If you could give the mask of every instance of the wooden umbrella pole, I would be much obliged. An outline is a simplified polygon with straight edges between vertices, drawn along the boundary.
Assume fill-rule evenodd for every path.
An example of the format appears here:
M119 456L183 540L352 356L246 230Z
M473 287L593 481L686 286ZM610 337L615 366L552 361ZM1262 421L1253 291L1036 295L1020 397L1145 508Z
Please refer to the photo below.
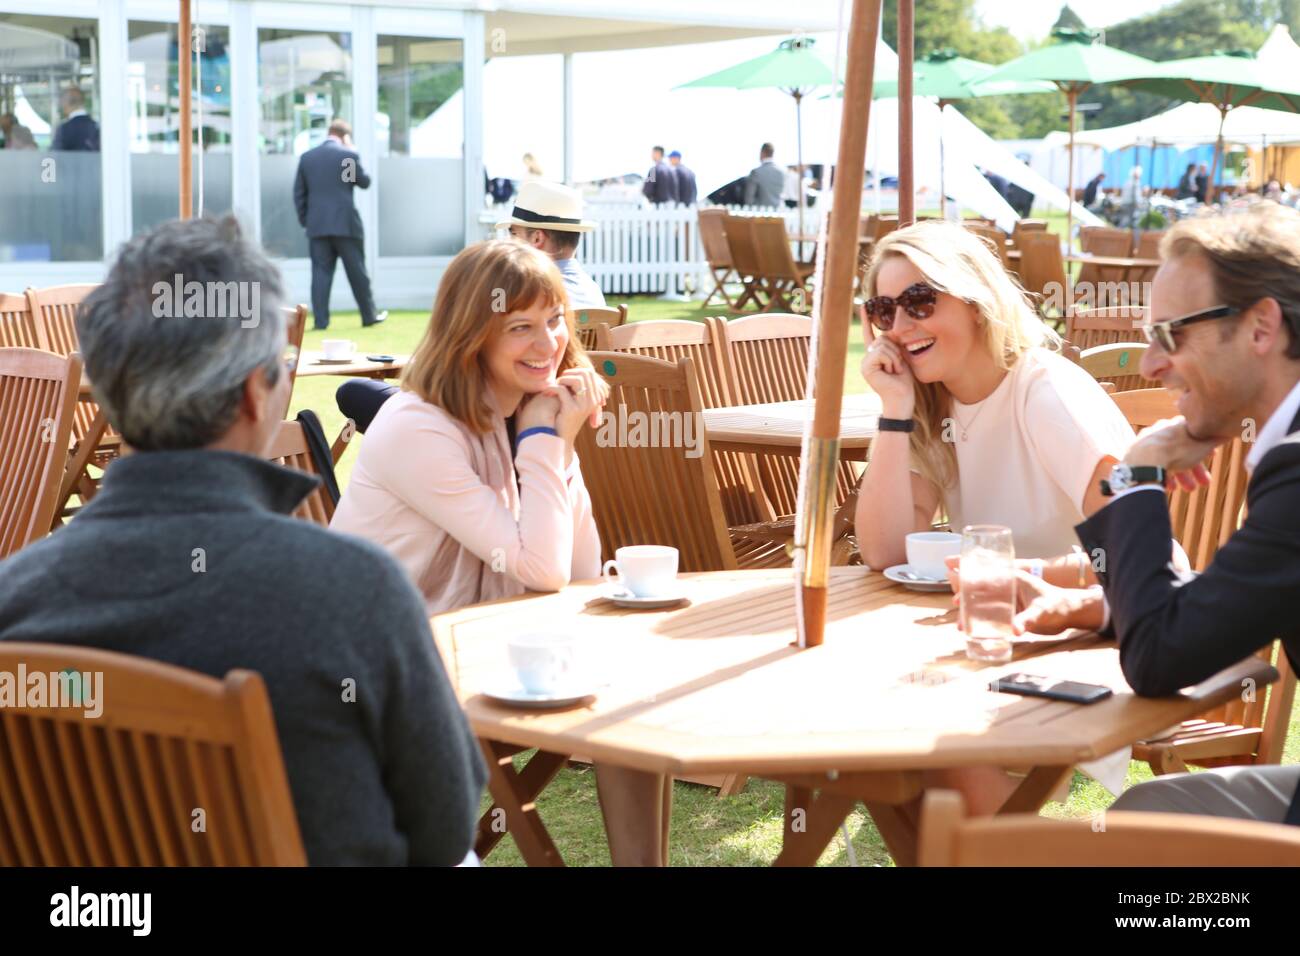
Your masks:
M1208 204L1214 201L1216 192L1215 182L1223 148L1223 127L1226 120L1227 111L1221 104L1219 107L1221 116L1210 173L1207 184L1206 203Z
M915 222L915 201L913 145L914 0L898 0L898 48L899 64L898 87L899 123L899 209L898 213L900 229Z
M876 46L880 22L881 0L853 0L842 102L842 118L833 192L833 215L830 222L821 283L818 293L814 388L814 416L804 464L796 545L797 600L800 647L820 646L824 635L842 394L858 252L858 234Z
M179 90L180 98L178 145L179 163L179 218L183 220L191 218L192 213L191 86L192 25L190 0L179 0L178 41Z
M801 90L795 88L793 92L796 108L796 121L797 137L796 142L798 174L797 202L798 206L798 232L801 238L805 233L804 223L804 210L805 206L804 189L804 175L802 157L801 101L803 94ZM802 237L798 245L800 259L802 259Z
M1067 202L1067 254L1073 254L1073 231L1072 227L1074 198L1074 174L1076 110L1078 91L1072 86L1067 89L1069 109L1069 144L1068 169Z

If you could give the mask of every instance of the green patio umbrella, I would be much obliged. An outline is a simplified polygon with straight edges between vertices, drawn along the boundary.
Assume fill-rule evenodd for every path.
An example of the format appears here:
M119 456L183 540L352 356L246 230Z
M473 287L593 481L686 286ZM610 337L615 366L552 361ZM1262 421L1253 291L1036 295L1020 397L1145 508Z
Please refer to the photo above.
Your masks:
M922 57L914 70L914 95L937 98L940 115L940 164L941 210L946 209L944 138L942 134L942 119L944 107L957 100L988 96L1051 92L1056 90L1054 83L1038 80L1005 80L986 85L978 85L997 69L995 66L960 56L951 47L934 51ZM898 96L898 79L893 76L881 76L874 81L873 98L886 98Z
M1095 85L1110 84L1158 75L1159 65L1147 59L1094 42L1096 38L1090 31L1058 29L1053 31L1055 42L1002 65L974 85L981 89L998 90L998 84L1038 80L1050 82L1066 95L1069 106L1069 139L1067 229L1067 245L1072 246L1074 166L1074 143L1077 101L1080 93Z
M710 87L722 87L740 89L778 88L793 97L796 109L797 161L799 168L799 233L803 233L804 198L803 185L801 101L813 88L833 84L835 78L832 69L812 50L814 39L806 37L796 37L783 41L775 51L679 86L675 89Z
M1219 170L1223 149L1223 125L1229 111L1240 106L1251 106L1300 113L1300 81L1265 66L1248 50L1218 51L1211 55L1155 63L1149 76L1124 84L1132 89L1180 100L1211 103L1220 110L1220 122L1206 201L1213 199L1215 177Z

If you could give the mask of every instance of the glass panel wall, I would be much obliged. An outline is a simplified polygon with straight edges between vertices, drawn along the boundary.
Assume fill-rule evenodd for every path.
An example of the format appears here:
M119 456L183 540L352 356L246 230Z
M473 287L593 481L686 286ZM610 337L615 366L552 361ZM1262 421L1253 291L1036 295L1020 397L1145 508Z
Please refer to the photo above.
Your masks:
M99 122L98 29L97 20L0 13L0 138L0 183L4 183L4 209L0 219L0 262L86 261L103 258L101 143Z
M259 147L262 243L273 256L308 257L308 244L303 229L299 226L293 200L293 185L299 156L325 139L330 121L338 116L352 123L352 81L351 34L335 32L316 32L294 29L262 29L258 31L259 92L260 106Z
M138 233L178 215L179 70L176 24L134 21L128 24L127 96L134 232ZM202 36L203 49L197 66L193 65L195 89L203 92L193 96L192 143L203 154L193 156L193 184L194 210L198 213L200 192L204 213L219 214L231 210L231 82L228 29L223 26L204 26Z
M377 38L378 110L376 125L378 148L379 255L384 256L427 256L455 254L463 245L463 41L382 35Z

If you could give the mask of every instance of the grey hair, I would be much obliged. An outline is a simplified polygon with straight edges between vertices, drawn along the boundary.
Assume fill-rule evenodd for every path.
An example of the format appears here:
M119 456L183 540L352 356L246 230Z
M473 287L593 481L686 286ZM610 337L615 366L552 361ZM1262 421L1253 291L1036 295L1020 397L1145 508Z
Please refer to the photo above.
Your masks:
M104 283L87 296L78 314L77 327L86 372L93 385L94 397L128 444L138 450L178 450L200 448L220 438L234 424L246 380L253 371L262 368L273 386L284 372L281 362L286 344L286 322L281 307L283 293L279 271L256 245L244 239L236 219L228 215L220 219L171 220L123 244ZM209 289L203 298L173 296L173 292ZM214 289L226 293L222 308L212 309ZM232 309L231 290L237 290L236 305L251 300L253 308Z

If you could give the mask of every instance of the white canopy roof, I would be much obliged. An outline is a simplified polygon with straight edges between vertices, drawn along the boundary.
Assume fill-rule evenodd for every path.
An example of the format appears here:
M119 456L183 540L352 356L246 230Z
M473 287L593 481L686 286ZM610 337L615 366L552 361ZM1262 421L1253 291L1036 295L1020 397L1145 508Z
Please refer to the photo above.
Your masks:
M1211 103L1185 103L1163 113L1137 122L1109 128L1087 131L1076 135L1076 143L1114 150L1152 143L1189 146L1214 143L1218 135L1220 116L1218 109ZM1229 111L1223 125L1225 141L1250 145L1300 142L1300 114L1243 106Z

